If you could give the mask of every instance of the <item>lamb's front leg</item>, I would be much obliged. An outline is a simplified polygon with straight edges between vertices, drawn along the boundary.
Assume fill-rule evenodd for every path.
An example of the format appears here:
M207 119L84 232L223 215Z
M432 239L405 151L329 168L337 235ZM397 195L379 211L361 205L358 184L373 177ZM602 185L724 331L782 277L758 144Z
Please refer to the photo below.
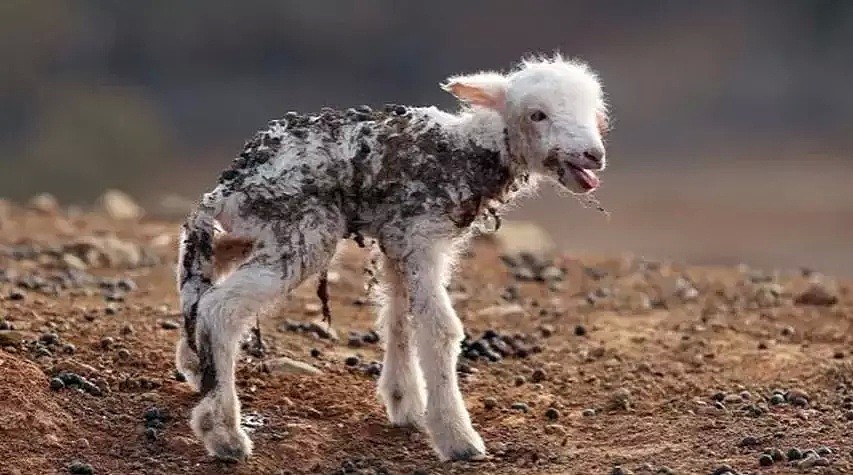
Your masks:
M408 298L399 264L386 259L383 263L384 284L381 313L377 325L384 341L385 352L382 372L378 382L378 392L385 405L389 421L396 426L416 425L422 421L426 396L422 373L417 363L413 343Z
M450 298L443 284L445 272L449 266L449 255L439 252L412 253L406 260L405 276L410 295L411 310L415 321L415 331L418 354L427 387L427 404L424 421L434 447L444 460L473 460L485 457L485 447L482 439L473 427L458 385L456 366L460 348L460 343L464 336L462 325L452 307Z

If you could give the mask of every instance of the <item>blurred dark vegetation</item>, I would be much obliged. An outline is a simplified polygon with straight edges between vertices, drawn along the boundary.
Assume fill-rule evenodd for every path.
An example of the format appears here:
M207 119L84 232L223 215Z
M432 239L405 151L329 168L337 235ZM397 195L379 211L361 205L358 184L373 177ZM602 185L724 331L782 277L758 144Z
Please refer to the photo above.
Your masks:
M667 1L605 0L575 1L530 1L502 0L406 2L390 0L331 1L231 0L182 1L72 0L3 0L0 11L0 195L21 198L47 189L65 200L89 201L109 186L126 189L144 200L169 189L192 195L205 187L253 131L290 109L309 111L322 107L393 102L456 107L435 85L450 73L508 67L524 53L559 50L586 59L602 74L613 105L616 125L610 152L620 167L655 166L692 157L697 160L771 159L778 150L838 156L852 143L853 2L845 0Z

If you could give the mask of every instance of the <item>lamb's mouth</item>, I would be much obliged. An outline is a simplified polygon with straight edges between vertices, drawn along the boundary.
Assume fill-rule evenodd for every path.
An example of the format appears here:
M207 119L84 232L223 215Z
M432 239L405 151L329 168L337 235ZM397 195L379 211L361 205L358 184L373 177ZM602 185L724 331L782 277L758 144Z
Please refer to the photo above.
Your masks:
M600 185L600 181L597 175L591 170L582 168L571 163L568 163L568 168L572 175L572 176L580 187L587 192L593 191Z

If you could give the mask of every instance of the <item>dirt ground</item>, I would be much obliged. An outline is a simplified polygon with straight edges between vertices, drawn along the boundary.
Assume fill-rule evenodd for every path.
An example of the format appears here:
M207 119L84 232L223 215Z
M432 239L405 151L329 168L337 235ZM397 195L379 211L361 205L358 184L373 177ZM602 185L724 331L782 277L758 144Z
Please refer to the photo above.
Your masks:
M491 238L478 239L462 259L450 293L470 335L461 367L462 388L475 425L485 439L490 457L482 462L440 463L421 432L389 426L374 390L382 348L369 337L375 312L364 287L364 251L347 245L334 267L330 285L333 325L339 339L324 338L307 323L319 318L314 282L307 282L281 308L262 319L265 353L246 351L237 371L246 425L256 447L249 462L232 466L209 458L186 424L197 397L174 373L173 348L179 333L175 284L176 222L118 221L77 211L30 210L2 204L0 220L0 474L355 473L600 474L651 473L708 474L853 473L853 286L808 270L760 271L743 267L690 267L629 256L582 256L559 254L546 260L508 254ZM321 374L294 374L273 364L286 356L314 366ZM471 352L472 343L492 342L494 362ZM799 460L787 461L791 448L816 451ZM480 336L491 329L504 343Z

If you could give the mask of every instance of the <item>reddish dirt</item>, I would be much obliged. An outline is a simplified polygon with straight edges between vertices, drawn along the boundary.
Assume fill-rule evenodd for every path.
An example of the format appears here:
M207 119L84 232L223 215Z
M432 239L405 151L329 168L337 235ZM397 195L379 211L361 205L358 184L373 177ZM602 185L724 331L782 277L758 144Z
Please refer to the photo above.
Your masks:
M491 239L478 240L461 262L453 288L458 311L471 335L477 336L487 329L536 335L542 352L494 363L472 362L475 372L461 383L475 425L484 437L491 456L476 463L441 463L419 431L389 427L375 393L375 377L343 364L345 357L359 353L364 361L382 360L378 345L348 348L346 334L351 330L366 331L372 327L374 308L364 303L363 252L349 245L334 267L340 278L330 283L334 327L342 337L339 343L278 329L286 319L309 321L317 317L314 281L307 283L279 310L265 317L262 324L267 353L262 359L245 355L238 368L243 412L262 416L264 423L252 431L256 452L246 464L228 465L209 458L186 424L197 396L174 376L173 347L179 332L163 322L179 320L173 270L177 224L160 222L123 223L92 215L53 215L13 208L0 217L0 267L8 276L0 281L0 318L15 329L0 331L0 474L67 473L73 461L89 464L97 474L254 473L369 473L610 474L620 465L625 473L656 473L664 466L679 474L709 474L725 463L741 473L853 473L853 294L850 283L798 272L764 276L748 269L700 267L647 263L629 256L562 256L557 263L566 269L565 279L552 289L544 282L518 282L519 300L510 304L502 296L516 281ZM14 246L61 245L82 236L109 233L152 250L159 263L125 268L94 264L85 270L94 276L132 278L136 285L120 302L107 303L98 285L50 291L25 289L25 295L14 295L22 277L54 273L56 251L48 248L30 255L13 255ZM815 448L829 446L828 466L802 469L784 461L762 468L758 459L764 448ZM321 368L322 375L272 375L261 371L261 361L286 355ZM98 395L72 388L50 389L51 377L71 370L98 386ZM822 306L795 302L814 281L840 301ZM666 289L677 275L690 279L699 294L674 296ZM147 434L145 411L153 406L169 415ZM781 404L769 403L773 389L805 391L808 400L797 400L795 391ZM753 446L738 447L748 435L758 439ZM544 380L531 381L535 369L544 369ZM559 411L556 421L545 417L549 407ZM586 299L602 287L611 295ZM510 408L516 401L527 404L528 412ZM719 392L726 398L716 408L713 396ZM322 350L319 359L309 355L311 348ZM506 313L484 311L498 304ZM486 398L494 398L497 407L487 408Z

